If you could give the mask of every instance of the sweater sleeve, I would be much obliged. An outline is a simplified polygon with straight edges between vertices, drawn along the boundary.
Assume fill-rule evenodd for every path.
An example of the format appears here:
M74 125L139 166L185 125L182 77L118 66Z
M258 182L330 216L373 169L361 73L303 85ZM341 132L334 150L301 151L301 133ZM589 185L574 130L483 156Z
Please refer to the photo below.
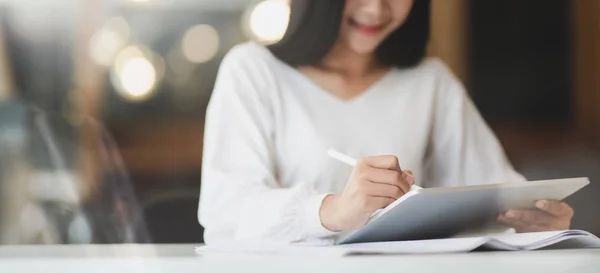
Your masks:
M525 181L525 178L514 170L495 135L485 122L471 100L466 93L462 85L441 61L432 60L432 65L437 75L437 85L436 104L429 148L425 163L427 179L434 186L454 186Z
M302 242L325 239L333 233L322 226L319 215L321 204L326 195L318 193L308 182L291 188L281 186L277 178L273 139L273 113L272 109L274 80L264 63L250 53L238 47L233 49L223 60L207 112L205 130L201 194L198 215L200 223L205 227L205 240L208 244L229 241L249 241Z

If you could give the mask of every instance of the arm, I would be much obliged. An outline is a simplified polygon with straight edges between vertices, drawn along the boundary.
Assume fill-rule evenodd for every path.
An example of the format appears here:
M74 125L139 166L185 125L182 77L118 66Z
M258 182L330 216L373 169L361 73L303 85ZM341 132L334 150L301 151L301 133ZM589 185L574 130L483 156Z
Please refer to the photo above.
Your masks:
M498 141L466 94L464 88L444 66L438 63L440 70L439 84L440 88L438 97L428 165L428 173L437 186L447 186L470 185L488 183L522 182L526 179L516 172L508 161ZM519 232L530 232L569 229L574 210L564 202L549 200L541 200L536 203L537 210L511 210L498 216L498 221L503 224L514 228Z
M395 156L379 156L362 159L357 164L343 192L335 195L319 193L311 186L315 183L302 183L296 187L285 188L278 182L273 139L274 131L273 126L272 101L277 94L268 95L275 83L268 70L260 66L260 59L245 63L248 53L237 57L235 51L223 62L207 114L203 163L202 186L198 220L206 227L205 238L208 243L231 240L239 241L314 242L337 233L329 230L344 231L361 228L373 212L388 205L406 193L414 181L414 177L403 173Z
M247 53L234 50L223 61L207 113L204 146L201 196L199 207L199 221L206 229L205 238L208 243L224 240L267 240L291 242L323 237L333 234L322 226L319 219L319 211L324 195L316 192L308 183L292 188L284 188L278 181L276 175L276 163L273 158L273 119L268 96L270 79L264 67L260 67L260 60L249 62Z

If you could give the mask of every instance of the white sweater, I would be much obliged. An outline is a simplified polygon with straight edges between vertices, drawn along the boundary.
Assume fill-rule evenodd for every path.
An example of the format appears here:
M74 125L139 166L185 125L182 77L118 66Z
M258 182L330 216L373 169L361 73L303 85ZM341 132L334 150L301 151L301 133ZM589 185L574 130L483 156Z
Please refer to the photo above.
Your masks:
M344 189L352 168L326 156L326 149L332 148L357 158L385 154L398 156L403 169L412 170L419 185L425 187L440 187L520 181L525 179L513 170L497 140L476 109L460 83L440 60L430 58L411 69L394 69L360 96L347 101L338 98L324 90L298 71L277 59L264 47L255 43L245 43L232 49L221 64L215 88L207 112L204 146L201 196L198 213L199 221L205 228L205 241L210 244L237 241L308 242L326 239L333 234L321 225L319 211L323 198L329 193L339 193Z

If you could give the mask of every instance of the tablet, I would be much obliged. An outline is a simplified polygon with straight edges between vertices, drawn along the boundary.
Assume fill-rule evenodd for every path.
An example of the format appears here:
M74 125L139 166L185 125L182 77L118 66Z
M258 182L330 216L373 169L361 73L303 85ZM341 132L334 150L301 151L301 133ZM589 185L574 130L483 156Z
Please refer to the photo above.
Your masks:
M389 241L431 239L449 237L468 230L475 230L497 225L497 215L509 209L532 209L537 199L562 200L590 183L588 178L565 179L482 185L441 188L428 188L411 191L378 213L373 215L366 225L360 229L338 239L337 244Z

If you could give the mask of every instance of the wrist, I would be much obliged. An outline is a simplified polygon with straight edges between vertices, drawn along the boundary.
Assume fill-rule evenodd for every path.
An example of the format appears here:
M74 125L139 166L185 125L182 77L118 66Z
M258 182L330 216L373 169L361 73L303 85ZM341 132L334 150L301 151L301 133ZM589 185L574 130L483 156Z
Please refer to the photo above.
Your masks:
M329 194L324 198L322 203L319 214L321 223L322 226L331 231L335 232L343 230L339 225L337 220L335 219L337 203L339 202L339 196L335 194Z

